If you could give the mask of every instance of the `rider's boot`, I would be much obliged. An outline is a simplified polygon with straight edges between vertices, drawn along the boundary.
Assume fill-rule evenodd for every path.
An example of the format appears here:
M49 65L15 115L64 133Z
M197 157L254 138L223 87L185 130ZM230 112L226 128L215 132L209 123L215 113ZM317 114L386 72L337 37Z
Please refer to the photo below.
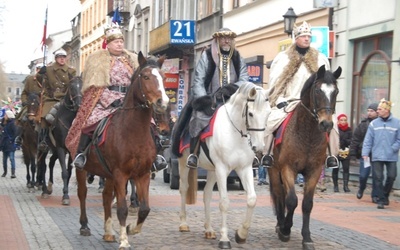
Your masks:
M77 154L72 164L78 169L81 170L83 169L86 162L86 155L87 151L86 149L90 143L91 141L91 139L89 135L82 133L81 136L78 147Z
M271 134L266 137L265 142L266 147L270 147L266 150L267 153L263 155L262 160L261 158L261 163L264 167L269 168L271 168L273 165L274 161L273 157L271 153L273 150L273 144L274 136L275 135Z
M187 167L192 168L197 168L198 160L198 151L199 137L201 136L195 136L197 137L192 137L190 141L190 154L187 159Z
M151 172L157 172L162 170L166 168L167 168L168 164L165 158L161 155L157 155L155 161L153 162Z
M339 163L337 157L336 157L332 155L328 155L326 159L325 164L327 168L330 168L334 169L339 167Z
M46 151L48 150L48 146L47 141L49 133L49 129L47 128L41 128L40 131L39 142L38 147L40 151Z

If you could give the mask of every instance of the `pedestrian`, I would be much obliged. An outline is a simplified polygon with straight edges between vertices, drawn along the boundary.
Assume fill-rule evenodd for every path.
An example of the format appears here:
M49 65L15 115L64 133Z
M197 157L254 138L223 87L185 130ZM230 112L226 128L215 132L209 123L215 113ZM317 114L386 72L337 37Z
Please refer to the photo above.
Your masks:
M267 173L267 172L264 166L259 164L258 169L258 185L268 185L268 183L266 179Z
M86 162L86 149L92 140L91 136L101 120L118 110L122 104L126 94L127 90L131 83L131 79L134 72L139 66L137 55L128 51L124 47L124 36L121 29L118 24L113 24L105 28L106 49L99 50L91 54L86 60L82 78L83 83L82 88L83 97L81 105L73 122L70 130L66 138L66 145L74 158L73 165L78 169L83 169Z
M378 209L384 209L384 205L389 205L389 196L397 175L397 164L400 145L400 120L394 117L391 112L392 102L382 99L377 107L378 118L370 122L363 144L362 155L365 163L370 161L372 168L376 193L378 197ZM385 165L386 167L386 181L383 185L384 176L383 175Z
M15 171L15 152L16 150L15 139L17 131L17 128L15 124L15 117L14 113L10 110L7 110L1 124L3 128L2 135L1 143L1 147L3 152L3 171L2 177L5 177L7 174L7 168L8 170L7 163L8 159L10 159L11 167L11 178L16 178Z
M326 167L322 166L322 169L320 177L318 182L316 188L322 192L326 191L327 187L326 189L325 182L325 168Z
M264 155L261 161L264 166L269 167L273 166L273 155L272 157L273 148L274 132L281 124L290 112L294 110L300 102L300 95L304 84L312 74L317 72L320 66L325 65L326 70L330 70L330 64L326 56L314 48L310 47L311 41L311 27L305 20L302 25L294 27L293 32L295 39L295 43L290 46L287 50L279 53L274 59L271 65L269 84L270 94L269 98L272 109L267 121ZM338 143L333 143L338 141L338 135L337 126L336 125L330 134L329 139L330 150L328 150L328 155L326 161L327 167L333 168L338 167L338 162L335 156L339 148Z
M70 83L71 79L76 75L76 71L73 67L69 66L66 62L67 55L66 50L60 49L54 52L55 59L54 63L47 67L43 65L36 76L37 80L41 83L43 87L41 99L41 108L39 114L40 118L40 122L38 126L38 132L40 129L39 140L39 147L42 151L48 149L47 142L49 138L48 135L50 126L50 122L45 119L46 116L54 105L59 102L63 99L66 93Z
M225 87L232 87L241 85L244 81L248 81L247 66L239 52L235 47L235 43L236 33L227 28L223 28L213 34L213 39L210 48L206 49L201 55L201 57L196 66L193 84L191 87L191 97L194 102L200 97L213 94ZM201 131L208 125L211 115L199 110L194 109L190 123L190 154L187 160L187 166L191 168L196 168L198 160L198 144ZM223 93L228 95L234 93ZM237 87L232 89L237 90Z
M347 115L343 114L337 115L339 132L340 146L339 153L337 157L342 168L343 174L343 188L344 192L352 192L348 187L350 162L349 151L352 135L352 131L351 127L349 127ZM334 192L339 192L338 181L338 176L339 168L333 168L332 171L332 177L334 185Z
M360 200L363 196L363 194L366 187L367 181L371 171L371 166L365 167L364 160L361 156L362 149L364 138L367 132L368 127L371 121L378 117L377 109L378 107L378 103L373 103L368 106L367 113L367 117L361 121L354 131L351 142L350 147L350 151L349 156L359 159L359 188L356 197ZM371 194L372 202L377 203L377 198L374 186L374 182L372 185L372 190ZM371 158L371 153L368 157Z

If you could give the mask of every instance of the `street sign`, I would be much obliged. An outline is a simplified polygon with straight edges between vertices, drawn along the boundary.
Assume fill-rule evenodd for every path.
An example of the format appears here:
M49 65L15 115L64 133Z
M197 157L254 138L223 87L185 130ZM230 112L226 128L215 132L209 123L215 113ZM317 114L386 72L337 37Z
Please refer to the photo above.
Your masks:
M170 20L170 43L173 44L195 45L195 21L191 20Z
M321 53L325 55L327 57L329 57L329 27L325 26L322 26L318 27L311 27L312 36L311 41L311 46L315 48Z

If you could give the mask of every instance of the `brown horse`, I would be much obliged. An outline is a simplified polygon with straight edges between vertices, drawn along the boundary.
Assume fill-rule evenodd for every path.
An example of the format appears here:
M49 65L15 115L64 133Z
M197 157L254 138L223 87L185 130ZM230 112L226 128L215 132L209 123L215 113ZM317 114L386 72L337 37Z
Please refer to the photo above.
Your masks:
M306 82L301 92L300 102L293 112L292 116L284 132L282 143L274 148L274 155L275 161L273 167L268 169L270 184L270 191L277 219L276 231L280 240L286 242L290 240L291 228L293 224L293 214L298 204L298 200L295 190L295 179L298 173L302 173L305 179L304 194L302 205L303 219L302 232L304 249L314 249L309 226L315 188L320 176L326 157L326 151L328 144L327 137L333 126L332 115L335 111L336 99L338 93L337 80L341 73L340 67L333 73L325 70L325 66L321 66L317 73L313 74Z
M153 112L165 112L169 101L163 86L164 75L160 68L164 60L164 56L157 60L153 57L146 59L140 51L138 58L140 67L135 72L132 78L132 83L129 88L122 107L112 115L109 121L106 141L99 146L99 150L93 149L88 153L87 160L83 171L76 171L81 212L80 219L80 234L86 236L90 235L85 200L87 193L86 178L87 172L106 178L105 188L103 192L104 224L105 232L103 237L104 241L115 241L114 231L112 227L111 206L114 192L117 199L117 215L120 226L119 249L130 248L127 234L138 234L150 210L149 201L150 170L156 155L156 148L151 135L150 126ZM126 227L126 221L128 210L125 198L127 181L132 178L135 182L140 205L136 226L130 224Z

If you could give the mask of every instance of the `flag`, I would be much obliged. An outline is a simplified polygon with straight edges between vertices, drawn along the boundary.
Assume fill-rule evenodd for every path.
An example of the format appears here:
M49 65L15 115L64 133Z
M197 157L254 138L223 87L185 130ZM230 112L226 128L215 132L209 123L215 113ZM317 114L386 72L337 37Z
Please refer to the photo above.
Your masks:
M117 23L120 24L121 22L121 17L119 11L119 7L117 7L114 13L112 20L113 23Z
M43 52L43 48L46 44L47 32L47 23L48 11L48 7L46 7L45 18L44 23L43 38L42 36L41 46Z

